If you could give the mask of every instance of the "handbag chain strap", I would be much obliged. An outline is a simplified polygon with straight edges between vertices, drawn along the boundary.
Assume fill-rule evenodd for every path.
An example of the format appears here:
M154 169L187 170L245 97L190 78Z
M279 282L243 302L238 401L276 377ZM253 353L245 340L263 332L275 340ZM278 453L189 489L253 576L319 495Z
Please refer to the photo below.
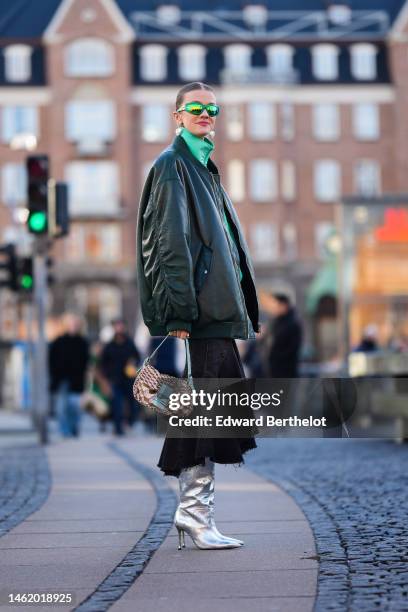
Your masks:
M187 377L190 385L194 390L193 381L191 367L191 359L189 345L189 341L187 337L184 340L186 352L187 372ZM147 357L145 359L140 370L141 371L145 366L149 364L151 360L162 344L166 341L170 334L167 334L152 353Z

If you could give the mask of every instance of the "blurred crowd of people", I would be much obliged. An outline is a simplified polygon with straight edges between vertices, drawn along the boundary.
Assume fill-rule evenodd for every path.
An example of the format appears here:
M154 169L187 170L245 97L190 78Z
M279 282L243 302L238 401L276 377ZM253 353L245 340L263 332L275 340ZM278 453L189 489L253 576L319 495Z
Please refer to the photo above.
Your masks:
M125 321L121 318L114 319L109 327L102 329L98 341L91 343L84 333L81 318L74 314L68 313L63 316L63 331L49 346L49 366L52 412L57 419L61 435L65 437L78 436L80 432L81 413L84 409L98 418L100 430L104 432L108 426L118 436L123 436L127 430L138 424L145 431L152 431L155 425L154 415L148 413L133 397L133 383L138 369L145 358L153 352L161 341L159 337L151 337L146 327L141 323L135 334L136 343L129 333ZM252 378L294 379L300 375L299 367L303 340L303 326L295 307L286 293L260 293L262 310L266 318L261 327L261 332L255 340L238 342L246 375ZM184 364L184 351L181 343L171 336L157 352L152 363L161 373L176 376L182 375ZM360 342L351 350L370 353L384 349L400 352L408 351L408 338L400 336L391 339L386 347L381 347L378 338L378 327L371 323L364 329Z

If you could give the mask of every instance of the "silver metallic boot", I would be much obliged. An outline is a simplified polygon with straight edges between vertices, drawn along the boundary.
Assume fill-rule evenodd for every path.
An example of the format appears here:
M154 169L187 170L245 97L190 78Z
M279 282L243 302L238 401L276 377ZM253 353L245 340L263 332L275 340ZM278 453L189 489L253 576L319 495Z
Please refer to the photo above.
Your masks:
M180 497L180 503L176 511L174 523L178 531L179 539L178 549L185 547L184 538L184 532L188 533L197 547L201 549L236 548L244 544L241 540L222 535L215 526L214 515L214 463L207 458L205 464L183 469L179 475Z

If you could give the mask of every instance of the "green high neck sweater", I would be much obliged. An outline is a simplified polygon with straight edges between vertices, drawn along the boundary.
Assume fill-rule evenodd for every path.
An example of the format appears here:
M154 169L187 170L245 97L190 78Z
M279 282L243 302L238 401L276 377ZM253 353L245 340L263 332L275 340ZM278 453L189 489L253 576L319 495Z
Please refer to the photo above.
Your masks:
M191 152L203 165L207 166L208 161L211 154L214 149L214 143L207 138L201 138L191 133L190 131L183 127L180 135L185 141ZM235 241L232 231L225 212L225 208L223 208L223 217L225 226L232 241ZM242 280L243 276L241 269L239 269L240 275L240 280Z

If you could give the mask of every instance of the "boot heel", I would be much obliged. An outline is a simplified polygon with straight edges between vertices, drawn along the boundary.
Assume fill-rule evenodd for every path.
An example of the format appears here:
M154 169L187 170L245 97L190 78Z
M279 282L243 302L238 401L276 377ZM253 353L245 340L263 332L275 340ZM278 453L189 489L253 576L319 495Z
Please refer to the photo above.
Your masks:
M178 550L180 550L185 547L184 530L181 528L177 527L178 534L179 540Z

